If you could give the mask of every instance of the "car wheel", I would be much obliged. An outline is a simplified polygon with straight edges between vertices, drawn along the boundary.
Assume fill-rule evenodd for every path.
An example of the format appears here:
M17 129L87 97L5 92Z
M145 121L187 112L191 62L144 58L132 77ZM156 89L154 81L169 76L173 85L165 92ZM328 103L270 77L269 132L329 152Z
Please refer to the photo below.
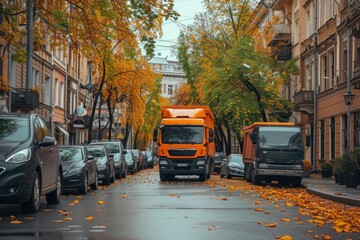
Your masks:
M231 179L231 175L227 172L226 173L226 179Z
M90 188L93 190L97 190L98 186L98 175L96 171L95 178L95 182L94 183L90 185Z
M162 173L160 173L160 180L162 181L166 181L167 179L167 175Z
M122 177L125 178L126 178L127 174L127 168L125 165Z
M107 173L105 178L103 180L103 184L105 185L109 185L111 181L110 174L111 176L111 172L110 169L107 169Z
M29 201L25 202L21 204L22 211L28 213L34 213L38 211L39 210L40 202L40 182L39 177L37 172L35 172L32 189L31 195Z
M80 194L86 194L88 190L88 177L86 172L83 180L83 185L79 190Z
M206 176L205 172L204 174L200 174L199 177L200 182L201 181L205 181L206 177Z
M58 173L56 185L56 189L54 191L47 194L46 195L46 199L48 204L59 204L60 201L62 188L61 187L62 185L61 174L59 171Z
M112 171L111 178L110 177L110 182L113 183L115 182L115 166Z

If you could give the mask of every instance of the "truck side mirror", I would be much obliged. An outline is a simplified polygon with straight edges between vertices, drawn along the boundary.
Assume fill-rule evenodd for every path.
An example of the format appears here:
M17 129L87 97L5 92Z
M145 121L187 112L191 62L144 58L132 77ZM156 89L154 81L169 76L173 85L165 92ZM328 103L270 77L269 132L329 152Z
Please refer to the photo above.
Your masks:
M153 133L153 141L156 142L157 142L157 139L158 129L155 129Z
M310 147L311 145L311 136L310 135L306 135L306 144L305 142L306 146L306 147Z
M251 132L250 135L249 135L252 142L252 144L257 144L257 134L255 132Z
M214 130L213 129L209 129L209 142L214 142Z

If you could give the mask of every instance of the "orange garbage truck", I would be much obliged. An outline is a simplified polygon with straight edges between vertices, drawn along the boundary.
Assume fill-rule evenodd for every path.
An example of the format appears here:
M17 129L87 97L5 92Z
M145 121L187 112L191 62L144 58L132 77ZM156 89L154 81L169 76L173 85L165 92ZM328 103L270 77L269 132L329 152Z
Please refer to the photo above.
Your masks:
M263 181L270 182L273 180L277 181L281 184L287 185L300 186L301 184L303 174L303 163L304 149L302 139L302 130L300 126L297 126L293 123L267 122L256 122L245 128L243 151L243 158L245 165L245 179L255 185L259 185ZM309 145L308 140L306 145Z
M159 172L161 181L170 180L174 179L176 175L197 175L201 181L208 179L214 166L215 145L214 140L214 117L209 107L205 106L167 106L162 108L161 113L161 124L159 128L155 129L153 139L158 145Z

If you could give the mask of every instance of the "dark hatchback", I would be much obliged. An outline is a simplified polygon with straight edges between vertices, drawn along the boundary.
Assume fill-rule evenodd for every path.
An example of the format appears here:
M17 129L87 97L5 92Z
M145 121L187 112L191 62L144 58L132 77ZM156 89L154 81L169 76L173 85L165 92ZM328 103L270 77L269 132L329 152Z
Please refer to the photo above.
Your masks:
M107 185L114 182L115 180L115 165L113 157L113 154L109 154L108 151L105 146L101 145L90 145L86 146L86 148L89 152L90 155L94 156L97 162L98 179L102 181L102 184Z
M97 166L95 158L88 153L87 149L83 146L60 146L60 154L63 167L63 177L62 181L63 189L78 189L80 193L85 194L88 190L88 186L90 186L92 190L96 190L98 185Z
M127 170L127 166L125 158L126 153L122 144L121 141L116 140L108 141L103 141L95 140L90 143L90 145L104 145L108 150L110 154L113 154L113 156L115 164L115 174L116 178L126 178Z
M138 164L136 159L135 156L132 151L126 150L126 154L125 157L127 164L128 168L128 172L132 173L133 174L137 173L138 171Z
M147 162L147 166L151 168L154 168L154 160L151 152L149 151L142 151L143 157L146 162Z
M61 186L62 168L59 153L59 148L55 139L44 122L41 117L35 114L3 114L0 114L0 203L12 204L13 203L20 203L24 212L35 212L39 210L40 202L40 196L45 194L47 203L52 204L59 204L61 196Z
M145 162L141 153L139 149L127 149L127 151L131 151L134 155L138 166L138 171L145 169L147 164L145 166Z

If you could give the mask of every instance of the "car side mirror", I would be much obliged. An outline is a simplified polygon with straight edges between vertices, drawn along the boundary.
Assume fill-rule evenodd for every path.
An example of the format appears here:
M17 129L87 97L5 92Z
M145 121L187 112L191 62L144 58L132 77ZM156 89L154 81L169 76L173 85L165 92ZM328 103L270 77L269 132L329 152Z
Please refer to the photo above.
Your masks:
M209 143L214 142L214 130L213 129L209 129Z
M95 159L93 155L88 155L87 160L87 161L94 160Z

